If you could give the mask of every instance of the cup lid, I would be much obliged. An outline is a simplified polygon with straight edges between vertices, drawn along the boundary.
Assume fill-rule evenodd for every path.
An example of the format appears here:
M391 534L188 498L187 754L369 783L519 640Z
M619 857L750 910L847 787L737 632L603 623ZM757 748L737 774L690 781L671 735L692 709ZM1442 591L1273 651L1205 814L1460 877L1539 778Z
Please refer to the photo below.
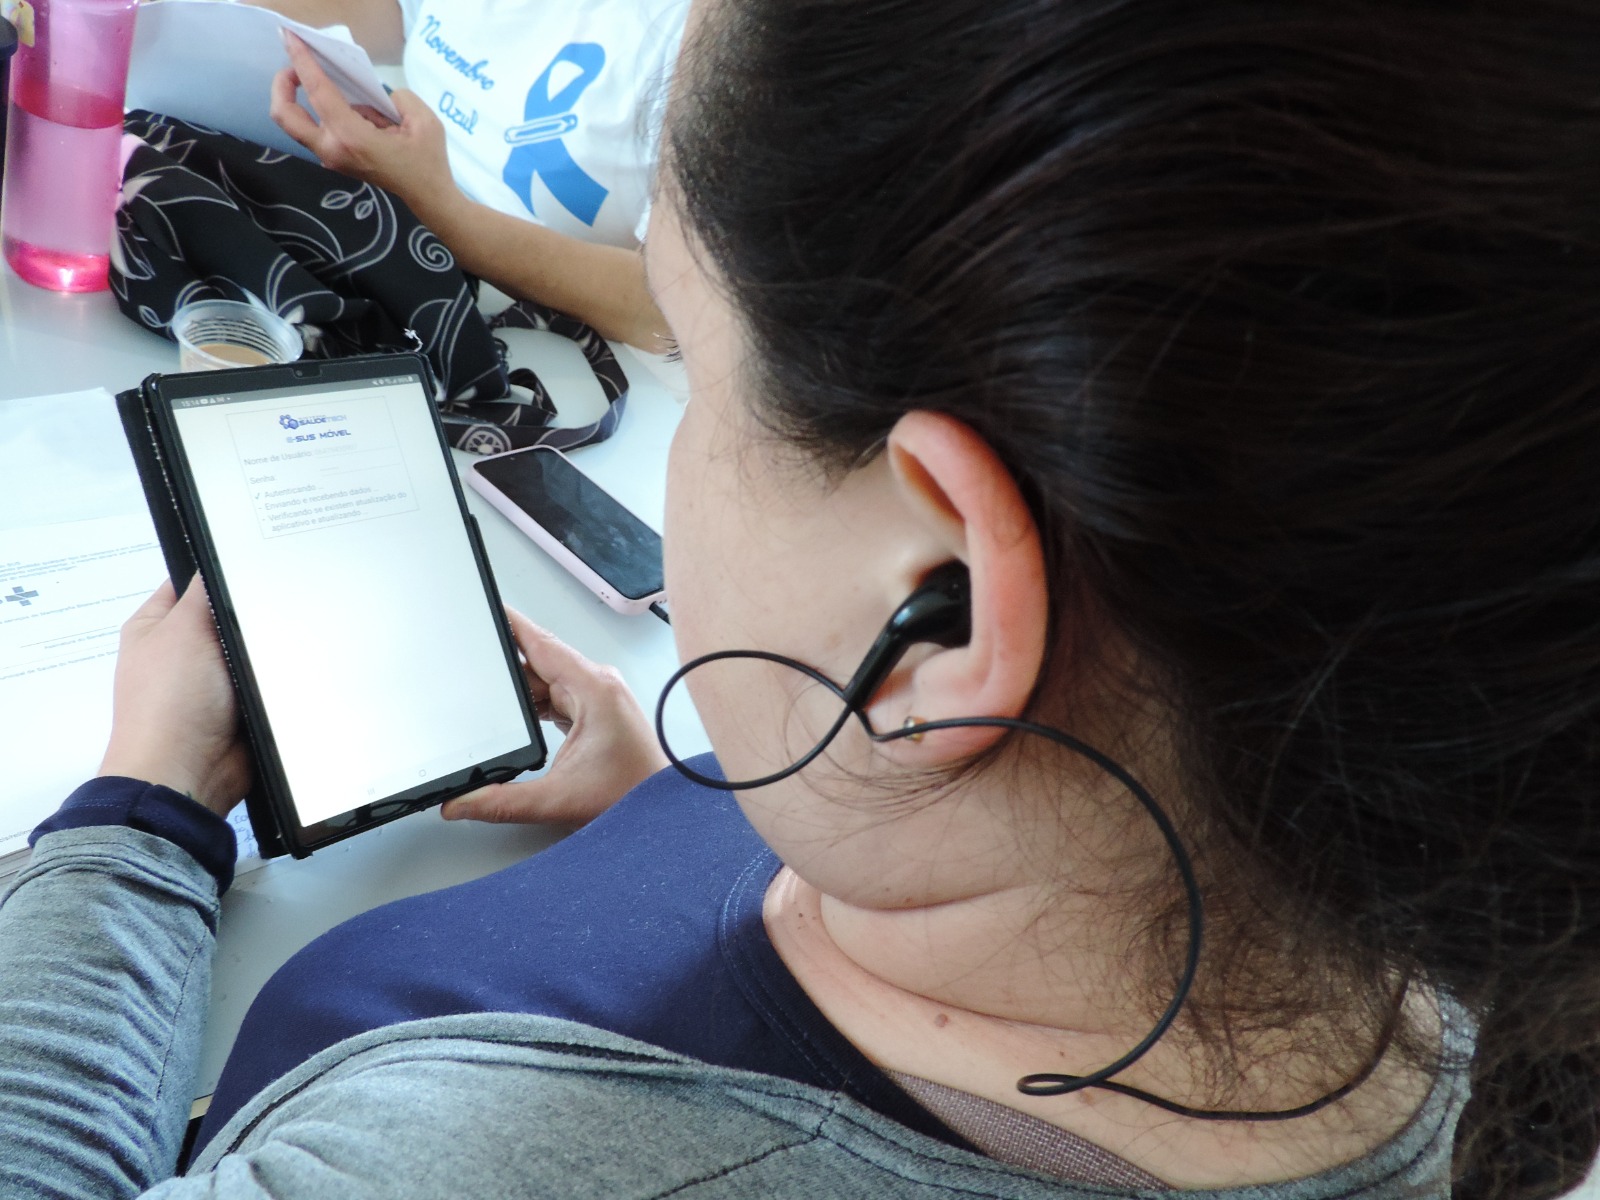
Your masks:
M18 46L18 34L12 23L4 18L0 18L0 62L12 56Z

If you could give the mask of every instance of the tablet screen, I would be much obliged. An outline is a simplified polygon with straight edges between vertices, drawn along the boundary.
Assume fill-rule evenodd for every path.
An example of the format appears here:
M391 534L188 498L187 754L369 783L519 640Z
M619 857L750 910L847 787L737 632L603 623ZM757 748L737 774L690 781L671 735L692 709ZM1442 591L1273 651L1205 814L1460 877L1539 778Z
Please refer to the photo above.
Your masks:
M533 735L482 578L426 393L415 375L390 377L171 399L173 420L300 824L307 827L526 747Z

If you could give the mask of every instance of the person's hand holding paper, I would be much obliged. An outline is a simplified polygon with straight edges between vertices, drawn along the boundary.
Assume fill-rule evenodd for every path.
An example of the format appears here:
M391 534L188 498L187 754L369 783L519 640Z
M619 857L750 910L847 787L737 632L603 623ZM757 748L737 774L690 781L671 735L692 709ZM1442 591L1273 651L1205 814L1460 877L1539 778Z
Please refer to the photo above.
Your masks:
M366 53L393 58L404 44L427 51L431 17L404 25L402 7L391 0L251 0L227 5L205 0L161 0L141 13L129 107L307 158L398 197L449 252L455 266L517 298L570 315L605 337L660 354L671 339L646 287L638 245L654 162L656 110L679 43L685 0L604 0L618 7L615 21L601 21L593 5L551 6L544 19L525 21L501 5L473 3L447 6L479 59L503 53L506 73L494 103L463 107L453 69L414 59L410 93L387 94L378 82ZM360 47L302 22L346 21ZM539 108L557 74L564 80L559 113ZM291 32L305 45L288 51L279 30ZM599 69L596 52L607 62L605 79L591 88ZM303 237L322 239L314 214ZM395 124L361 120L369 108ZM478 82L486 93L496 82L486 76Z
M443 125L421 98L403 88L390 96L400 120L396 121L368 105L353 105L322 67L318 59L296 35L286 32L283 38L292 66L278 73L273 82L270 114L279 127L299 144L312 152L324 166L387 190L405 201L420 217L460 194L451 174ZM302 87L311 111L302 106L296 97Z
M336 28L316 30L269 9L246 4L221 4L206 0L165 0L140 7L127 89L127 109L151 111L195 123L304 158L308 153L274 124L266 109L272 78L286 63L280 31L287 30L308 41L323 69L350 103L367 105L394 121L400 120L365 50L347 39L349 32Z

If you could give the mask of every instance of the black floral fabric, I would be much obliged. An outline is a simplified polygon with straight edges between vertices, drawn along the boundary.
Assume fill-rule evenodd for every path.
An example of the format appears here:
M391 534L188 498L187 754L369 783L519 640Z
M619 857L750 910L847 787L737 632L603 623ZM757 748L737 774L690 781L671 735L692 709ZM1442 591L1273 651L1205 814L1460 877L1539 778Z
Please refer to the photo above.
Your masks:
M474 288L444 245L396 196L311 162L173 118L135 110L125 118L125 130L141 140L127 161L112 253L111 290L128 317L168 337L172 315L184 304L203 299L230 299L264 306L299 327L308 355L326 357L398 349L419 350L432 366L441 401L439 410L453 445L482 454L547 443L570 449L609 437L624 412L628 381L607 342L585 324L537 305L522 303L488 320L478 310ZM601 385L609 406L602 420L575 429L555 426L556 409L546 388L529 369L511 369L494 327L542 328L577 341ZM531 392L531 400L520 399L512 385Z

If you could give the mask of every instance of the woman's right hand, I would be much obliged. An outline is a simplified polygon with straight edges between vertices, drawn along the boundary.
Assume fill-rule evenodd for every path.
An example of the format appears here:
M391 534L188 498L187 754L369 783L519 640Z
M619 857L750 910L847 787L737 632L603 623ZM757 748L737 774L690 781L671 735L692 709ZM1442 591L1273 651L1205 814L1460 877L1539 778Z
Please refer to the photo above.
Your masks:
M602 813L636 785L669 764L643 710L616 668L595 664L512 609L506 609L521 654L526 681L540 719L550 720L566 737L545 774L533 779L491 785L445 803L441 812L447 820L466 819L508 823L585 822Z
M422 221L432 226L436 209L467 202L454 181L448 158L446 130L436 113L416 94L401 88L390 95L402 119L398 125L370 108L352 106L299 37L285 33L284 42L292 65L275 75L269 112L272 118L288 135L311 151L328 168L399 195ZM299 104L296 91L303 86L311 112Z

